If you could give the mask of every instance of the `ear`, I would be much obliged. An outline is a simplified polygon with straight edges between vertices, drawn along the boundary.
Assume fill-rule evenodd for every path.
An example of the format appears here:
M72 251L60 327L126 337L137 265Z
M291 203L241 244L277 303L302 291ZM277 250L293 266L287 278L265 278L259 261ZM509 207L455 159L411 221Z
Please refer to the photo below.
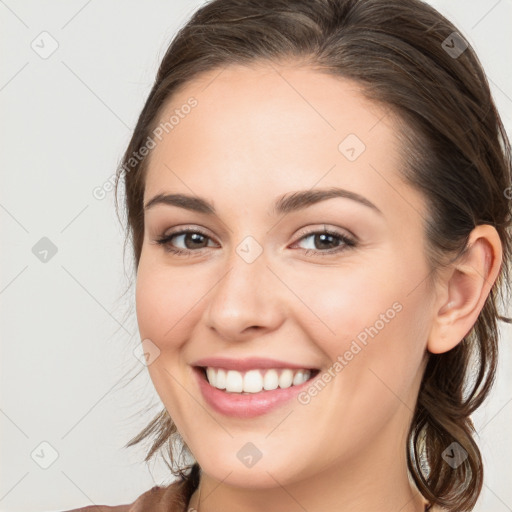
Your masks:
M468 242L466 251L459 259L441 272L440 277L436 285L437 292L432 325L427 344L427 350L432 353L444 353L455 347L468 333L476 322L499 272L502 262L502 244L496 229L492 226L485 224L475 227L471 233Z

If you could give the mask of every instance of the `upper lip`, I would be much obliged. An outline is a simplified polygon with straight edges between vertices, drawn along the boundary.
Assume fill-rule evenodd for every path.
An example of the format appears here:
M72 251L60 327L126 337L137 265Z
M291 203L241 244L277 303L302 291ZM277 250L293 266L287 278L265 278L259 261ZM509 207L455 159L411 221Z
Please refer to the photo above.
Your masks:
M285 361L274 359L255 357L240 359L221 357L211 357L199 359L192 363L192 366L207 367L221 368L229 370L246 371L253 369L268 369L272 368L279 369L283 369L287 368L294 369L316 369L309 365L297 364Z

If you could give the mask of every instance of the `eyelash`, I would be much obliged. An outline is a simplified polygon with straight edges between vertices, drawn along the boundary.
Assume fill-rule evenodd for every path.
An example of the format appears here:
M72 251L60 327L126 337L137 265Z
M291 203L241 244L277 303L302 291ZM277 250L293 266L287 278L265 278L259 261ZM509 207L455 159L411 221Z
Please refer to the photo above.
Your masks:
M333 230L327 229L312 231L302 235L297 242L314 235L325 234L336 237L341 243L340 245L332 249L322 251L311 249L302 249L308 254L326 256L341 252L350 248L356 247L356 240L352 238ZM159 238L155 240L155 243L162 246L168 252L178 255L192 255L192 253L198 253L202 249L207 248L200 248L197 250L174 248L170 243L173 238L177 236L189 233L194 234L199 234L210 239L208 235L199 229L195 228L196 229L184 229Z

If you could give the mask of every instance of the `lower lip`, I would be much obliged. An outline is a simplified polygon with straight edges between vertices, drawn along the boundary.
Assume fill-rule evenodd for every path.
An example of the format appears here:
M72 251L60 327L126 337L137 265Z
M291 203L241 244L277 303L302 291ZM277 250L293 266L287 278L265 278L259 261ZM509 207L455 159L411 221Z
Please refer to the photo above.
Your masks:
M266 390L256 393L241 394L237 393L229 393L218 389L210 385L207 380L201 369L193 368L195 374L204 399L210 406L214 410L224 415L239 418L252 418L267 413L294 398L301 390L310 385L314 377L299 385L291 386L285 389L277 388L274 390Z

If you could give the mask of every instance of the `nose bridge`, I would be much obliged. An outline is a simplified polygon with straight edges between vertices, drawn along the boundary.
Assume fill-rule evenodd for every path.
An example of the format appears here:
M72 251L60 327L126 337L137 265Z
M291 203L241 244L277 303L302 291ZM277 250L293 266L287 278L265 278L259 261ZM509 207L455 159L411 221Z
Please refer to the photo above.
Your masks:
M211 292L206 315L206 320L209 327L213 328L224 337L233 339L242 334L244 330L250 327L269 328L275 328L279 321L279 310L275 293L276 283L270 282L276 279L267 267L268 262L262 246L252 237L246 237L238 246L234 247L232 252L226 260L226 265L221 273L221 277Z

